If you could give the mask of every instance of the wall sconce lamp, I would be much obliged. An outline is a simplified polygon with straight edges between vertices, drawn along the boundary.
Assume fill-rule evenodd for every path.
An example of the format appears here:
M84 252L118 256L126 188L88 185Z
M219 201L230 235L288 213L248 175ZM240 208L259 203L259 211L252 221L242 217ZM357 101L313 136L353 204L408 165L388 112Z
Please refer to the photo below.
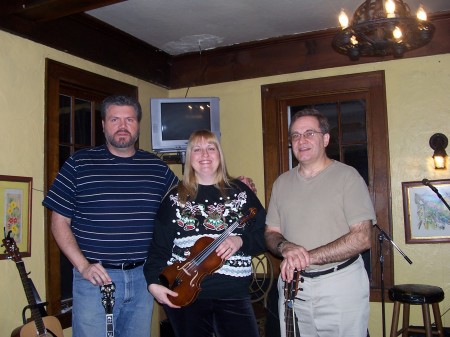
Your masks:
M430 137L429 143L430 147L434 150L433 159L434 159L435 169L445 169L446 167L446 162L447 154L445 150L448 144L448 139L444 134L440 133L436 133Z

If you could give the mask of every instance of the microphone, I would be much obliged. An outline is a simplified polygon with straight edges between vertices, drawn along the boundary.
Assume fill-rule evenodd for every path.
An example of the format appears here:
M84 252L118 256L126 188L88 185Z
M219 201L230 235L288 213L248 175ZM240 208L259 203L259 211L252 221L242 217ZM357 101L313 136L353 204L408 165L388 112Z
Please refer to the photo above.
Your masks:
M439 194L439 193L436 187L433 186L428 179L423 179L422 182L425 186L427 186L434 192L438 194Z

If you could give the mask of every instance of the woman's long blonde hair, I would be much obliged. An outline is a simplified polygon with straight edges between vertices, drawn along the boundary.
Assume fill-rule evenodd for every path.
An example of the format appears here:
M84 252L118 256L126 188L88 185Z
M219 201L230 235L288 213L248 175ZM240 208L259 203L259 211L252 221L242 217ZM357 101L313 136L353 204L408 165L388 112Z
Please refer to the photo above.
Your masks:
M230 183L231 178L228 174L222 148L215 134L209 130L197 130L192 133L187 144L185 169L183 176L183 180L179 183L178 188L179 201L183 204L189 200L193 200L196 198L198 191L198 183L195 174L195 172L191 164L191 156L193 147L201 140L204 140L209 143L214 145L217 149L219 153L220 162L216 173L214 186L219 189L222 195L226 197L226 188L231 186Z

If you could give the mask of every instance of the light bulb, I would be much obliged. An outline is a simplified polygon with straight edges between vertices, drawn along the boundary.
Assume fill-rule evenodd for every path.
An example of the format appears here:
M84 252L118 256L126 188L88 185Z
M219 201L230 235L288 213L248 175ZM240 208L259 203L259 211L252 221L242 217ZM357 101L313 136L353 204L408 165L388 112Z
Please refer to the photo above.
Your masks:
M339 22L341 26L342 30L343 29L347 28L349 24L349 20L348 17L343 9L342 9L339 16Z
M387 15L388 19L389 18L395 17L395 5L394 1L390 0L387 0L385 3L385 8Z
M358 43L357 38L353 35L350 39L350 41L353 45L357 45Z
M401 39L402 35L402 32L400 28L396 26L394 30L393 31L393 37L397 40Z
M434 161L436 170L437 169L444 169L445 167L445 157L443 156L435 156L433 157Z
M427 19L427 15L422 5L420 5L418 10L416 14L418 19L422 21L426 21Z

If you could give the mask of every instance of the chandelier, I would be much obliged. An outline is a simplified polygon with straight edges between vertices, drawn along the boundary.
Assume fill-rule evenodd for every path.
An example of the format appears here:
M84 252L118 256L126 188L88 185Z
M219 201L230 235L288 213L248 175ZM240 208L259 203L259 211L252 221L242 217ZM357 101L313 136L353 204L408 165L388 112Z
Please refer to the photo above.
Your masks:
M431 41L435 28L427 19L427 15L422 6L420 6L417 12L417 17L412 17L410 11L409 6L401 0L367 0L358 7L353 16L350 26L348 17L342 9L339 19L342 30L333 38L333 48L338 52L349 56L350 60L357 60L361 56L385 56L392 55L395 57L402 57L405 52L421 47Z

